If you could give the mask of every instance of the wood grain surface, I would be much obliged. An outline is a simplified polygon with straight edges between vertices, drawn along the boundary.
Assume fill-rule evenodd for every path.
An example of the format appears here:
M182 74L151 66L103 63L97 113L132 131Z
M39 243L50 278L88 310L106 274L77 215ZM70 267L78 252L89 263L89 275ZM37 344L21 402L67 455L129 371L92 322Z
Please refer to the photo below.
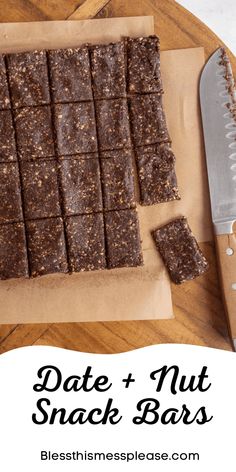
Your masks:
M156 321L89 323L77 323L22 325L0 325L0 353L22 346L33 345L49 345L90 352L105 353L112 353L126 351L148 345L163 343L182 343L213 347L228 350L232 349L227 333L226 323L216 265L215 247L213 243L206 243L201 246L210 263L210 269L207 274L192 282L187 283L182 286L172 286L175 320ZM184 48L204 45L207 57L222 43L213 32L173 0L98 0L84 2L76 0L12 0L8 2L0 0L0 22L75 19L93 17L96 13L98 17L119 16L154 15L155 21L155 31L160 36L162 49ZM236 59L229 51L234 71L236 73Z
M223 292L222 294L225 304L225 309L227 313L227 317L229 325L229 329L231 336L236 344L236 318L235 314L236 302L236 290L232 290L232 282L235 283L236 279L236 234L221 234L217 235L216 242L216 248L218 259L220 262L220 269L219 269ZM230 247L231 252L227 253Z

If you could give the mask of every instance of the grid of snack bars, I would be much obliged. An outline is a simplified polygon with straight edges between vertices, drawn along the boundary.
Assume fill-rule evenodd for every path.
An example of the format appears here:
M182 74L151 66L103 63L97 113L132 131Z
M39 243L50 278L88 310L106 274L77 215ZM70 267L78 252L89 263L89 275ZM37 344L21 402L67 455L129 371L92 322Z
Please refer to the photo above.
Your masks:
M0 56L0 278L35 276L58 272L76 272L99 269L138 266L142 264L142 255L134 185L133 155L137 165L141 204L149 205L179 198L174 167L175 159L170 147L170 141L162 105L162 87L160 73L160 54L158 37L154 36L149 38L126 39L118 43L48 51L38 51Z

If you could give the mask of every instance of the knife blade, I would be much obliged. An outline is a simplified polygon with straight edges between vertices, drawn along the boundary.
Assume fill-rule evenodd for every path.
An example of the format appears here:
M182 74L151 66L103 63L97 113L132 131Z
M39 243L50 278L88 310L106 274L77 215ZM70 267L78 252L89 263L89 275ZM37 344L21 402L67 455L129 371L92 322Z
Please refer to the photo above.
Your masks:
M236 236L233 231L233 225L236 220L236 90L232 70L229 59L224 49L220 47L210 58L203 70L200 81L200 99L207 166L213 225L216 239L216 243L223 293L228 319L228 323L234 349L236 351Z

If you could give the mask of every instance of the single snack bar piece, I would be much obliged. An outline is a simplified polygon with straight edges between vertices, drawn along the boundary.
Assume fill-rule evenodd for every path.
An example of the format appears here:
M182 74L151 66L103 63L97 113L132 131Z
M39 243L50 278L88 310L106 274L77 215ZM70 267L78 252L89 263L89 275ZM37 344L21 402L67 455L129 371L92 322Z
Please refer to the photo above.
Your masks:
M4 162L17 161L16 147L15 140L15 135L13 126L12 115L10 110L4 110L0 112L0 162Z
M7 62L11 95L14 108L29 106L36 106L50 103L49 82L48 78L47 59L45 51L34 51L30 52L27 52L11 54L7 56Z
M143 265L143 260L141 246L139 227L138 216L136 209L127 209L129 210L113 211L105 213L105 227L106 235L107 257L108 268L135 267Z
M22 221L23 219L20 182L18 163L2 163L0 166L0 224L14 222Z
M0 110L10 109L10 100L8 86L6 71L4 56L5 55L0 54Z
M6 224L0 226L0 280L23 277L28 277L28 267L27 254L24 223L18 223Z
M152 205L158 203L167 202L180 199L177 183L177 180L175 170L175 157L169 145L165 144L157 145L159 144L136 148L136 159L138 172L140 192L140 203L143 205Z
M97 147L96 128L93 102L81 102L79 103L61 104L55 105L55 124L57 135L58 156L62 156L85 153L97 152Z
M29 220L36 219L59 216L61 215L58 181L57 170L57 162L54 160L40 160L38 161L33 161L29 162L23 161L21 164L21 177L22 175L24 210L25 218Z
M119 98L126 96L125 60L125 51L124 42L118 42L105 45L97 45L91 47L91 70L93 83L94 99Z
M132 94L152 93L154 92L159 93L163 93L160 68L160 44L158 36L148 36L150 37L131 38L127 38L126 43L127 50L128 92Z
M48 218L50 219L45 219L26 222L26 226L29 258L30 274L33 277L59 272L66 273L68 272L67 258L63 220L60 218Z
M23 108L15 110L15 120L17 141L19 156L21 160L25 160L43 158L51 157L55 155L53 134L52 127L50 106L43 106L41 107Z
M60 161L60 167L61 185L63 205L65 215L72 215L89 213L102 211L103 204L102 201L99 160L97 159L75 159L71 158Z
M109 150L118 149L130 146L130 136L129 121L128 108L126 99L122 99L99 100L95 102L96 111L97 119L98 135L100 150Z
M96 213L94 214L74 216L66 218L66 229L69 257L69 267L72 272L88 271L106 269L105 246L104 228L103 213Z
M166 225L153 231L152 233L156 246L159 251L164 263L168 270L172 281L176 284L180 284L186 281L191 280L205 273L209 266L207 261L202 253L194 236L191 231L186 218L182 217L172 221Z
M133 136L134 147L152 144L163 142L169 142L170 140L169 134L167 129L166 120L163 108L162 99L161 95L157 94L152 94L148 95L141 95L133 96L130 100L131 127Z
M102 180L104 204L105 210L113 210L126 209L135 207L135 194L134 185L133 162L132 151L129 149L122 149L124 150L107 151L100 153L101 161Z
M92 100L93 99L91 83L91 79L89 55L88 47L86 45L79 48L58 49L49 51L48 53L52 92L53 99L54 103Z

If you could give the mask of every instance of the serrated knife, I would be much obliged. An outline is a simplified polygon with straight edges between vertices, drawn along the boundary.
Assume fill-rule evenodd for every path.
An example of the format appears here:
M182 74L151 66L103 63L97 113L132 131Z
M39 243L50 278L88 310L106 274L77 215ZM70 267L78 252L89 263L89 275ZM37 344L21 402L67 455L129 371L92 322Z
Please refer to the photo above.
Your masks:
M234 349L236 352L236 235L233 230L233 225L236 220L236 91L231 66L227 55L224 49L220 47L210 58L203 70L200 81L200 98L205 146L212 215L213 224L215 233L219 267L226 310L228 318L228 323Z

